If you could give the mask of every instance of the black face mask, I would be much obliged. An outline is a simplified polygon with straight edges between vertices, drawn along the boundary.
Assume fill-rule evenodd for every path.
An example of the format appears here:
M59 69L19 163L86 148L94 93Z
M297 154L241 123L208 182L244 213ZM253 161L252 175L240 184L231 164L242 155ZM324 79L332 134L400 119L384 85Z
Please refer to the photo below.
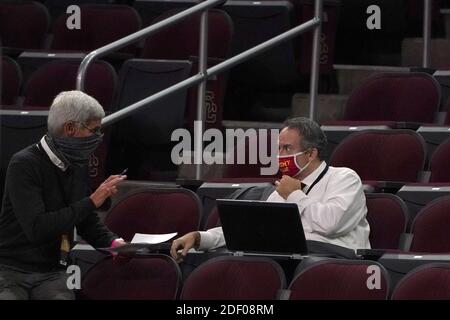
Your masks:
M91 156L103 140L103 135L98 136L94 134L88 137L53 137L47 134L45 138L47 143L52 150L61 160L67 164L69 164L80 167L88 164L90 156Z

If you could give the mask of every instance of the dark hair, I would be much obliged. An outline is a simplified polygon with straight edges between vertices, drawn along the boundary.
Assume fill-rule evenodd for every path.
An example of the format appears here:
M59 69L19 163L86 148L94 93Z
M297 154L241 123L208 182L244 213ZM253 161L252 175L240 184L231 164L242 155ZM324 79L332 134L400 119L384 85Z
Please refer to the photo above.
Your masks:
M296 129L302 137L301 142L301 146L304 151L311 148L316 148L318 151L318 157L322 160L324 155L326 144L327 146L327 137L321 129L319 125L314 121L304 117L297 117L293 118L289 118L283 123L282 128Z

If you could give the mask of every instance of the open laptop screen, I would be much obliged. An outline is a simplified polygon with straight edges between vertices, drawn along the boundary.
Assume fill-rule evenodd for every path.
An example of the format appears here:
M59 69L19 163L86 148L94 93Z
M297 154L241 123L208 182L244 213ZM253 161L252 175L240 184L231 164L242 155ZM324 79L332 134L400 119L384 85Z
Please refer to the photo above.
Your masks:
M297 205L292 203L278 203L258 201L240 200L218 199L217 204L220 218L228 250L253 253L299 254L303 255L307 254L307 247L303 228Z

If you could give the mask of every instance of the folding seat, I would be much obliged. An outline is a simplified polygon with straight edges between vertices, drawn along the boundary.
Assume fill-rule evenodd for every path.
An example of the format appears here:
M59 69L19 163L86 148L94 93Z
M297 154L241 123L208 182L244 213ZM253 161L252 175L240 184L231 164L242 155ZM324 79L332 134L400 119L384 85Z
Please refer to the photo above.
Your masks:
M0 109L7 107L10 108L15 106L19 93L22 81L22 76L21 71L19 65L15 61L8 57L4 56L1 59L0 71L1 75L0 83L1 85L0 93L1 93Z
M339 19L339 15L341 3L335 0L324 0L323 5L324 17L322 27L320 61L320 66L319 73L329 75L334 72L335 54L336 33ZM300 48L299 63L299 71L303 74L310 74L311 68L311 60L313 37L313 32L308 32L296 38ZM310 0L298 2L294 0L291 1L296 9L298 24L305 22L313 18L314 14L314 1Z
M406 232L406 228L408 219L408 211L404 202L396 195L384 193L368 193L366 196L367 207L368 211L366 216L370 226L370 233L369 238L372 249L398 249L400 244L401 235Z
M174 9L184 10L197 4L198 4L198 0L173 0L169 1L163 0L134 0L133 6L139 13L141 17L143 22L143 26L148 26L152 24L155 18L159 16L164 13Z
M49 14L45 6L40 3L31 1L22 1L18 2L12 1L2 1L0 4L0 37L2 40L2 46L10 48L21 49L40 49L44 47L45 37L47 31L49 27L50 21Z
M23 91L24 99L23 105L27 107L35 107L43 109L48 109L56 95L63 91L76 90L76 77L80 61L55 60L44 65L32 74L26 84ZM117 76L114 70L110 64L103 61L99 61L92 64L87 71L85 83L85 92L98 100L105 110L110 110L112 103L117 80Z
M133 179L162 181L173 180L177 174L177 168L171 161L171 137L173 130L184 127L184 117L186 109L187 90L182 90L177 93L154 102L138 112L123 119L114 126L114 148L115 152L112 156L112 166L117 170L122 170L129 167L129 177ZM116 111L124 108L138 101L163 90L187 78L191 72L192 62L183 60L159 60L131 59L124 63L119 73L119 82L118 93L114 103Z
M448 231L450 227L450 196L444 196L434 200L425 206L417 215L412 223L411 232L413 236L410 248L409 248L411 252L427 253L450 253L450 234Z
M285 1L268 2L238 1L226 2L223 8L231 17L234 25L234 33L232 45L232 54L233 56L263 42L288 30L293 27L294 12L293 5ZM241 64L232 70L232 78L242 84L250 85L264 89L277 87L286 85L290 85L297 79L296 64L294 53L293 41L289 41L280 45Z
M177 263L169 256L157 254L149 254L141 256L135 256L132 258L123 258L119 257L115 259L109 256L99 262L93 267L88 272L82 280L82 289L80 297L87 300L175 300L181 285L181 272Z
M208 260L195 269L188 277L185 281L180 298L182 300L273 300L278 298L280 291L285 288L286 282L284 272L278 263L271 259L265 258L243 257L219 257Z
M354 133L346 138L335 148L330 160L330 165L337 167L348 167L356 171L364 183L377 187L381 186L380 181L387 181L401 183L414 182L418 181L421 172L424 168L426 153L423 138L414 131L405 129L400 129L396 130L365 130Z
M416 130L421 124L433 122L439 110L440 90L438 83L433 77L425 73L413 72L409 73L382 73L371 76L353 91L347 102L344 119L324 122L322 128L327 135L329 142L329 152L345 137L355 131L366 129L406 128Z
M450 155L450 137L448 139L441 143L437 148L431 157L430 163L430 167L431 175L429 181L431 183L437 183L441 182L446 183L450 183L450 169L449 165Z
M75 2L72 0L43 0L44 4L48 8L51 18L53 22L57 20L61 15L66 13L67 8L72 5L79 5L77 6L88 4L108 4L117 3L120 1L110 0L78 0Z
M374 261L362 260L353 260L326 259L308 263L300 263L290 284L288 289L289 295L289 300L385 300L388 296L390 283L388 273L382 265Z
M430 263L418 267L411 271L405 276L401 280L397 285L392 295L391 299L396 300L450 300L450 264L446 263Z
M197 195L188 189L166 187L168 188L151 188L139 189L126 195L111 208L105 220L105 224L114 232L127 241L131 241L135 233L156 234L178 232L177 236L181 236L192 231L198 230L201 212L201 205Z
M141 21L137 12L131 7L123 5L83 5L80 7L81 11L81 29L68 29L66 25L69 14L63 14L56 20L53 29L53 39L51 45L51 50L78 51L86 52L94 50L138 31L141 27ZM135 55L137 44L132 44L118 51L119 53Z
M145 41L141 56L142 58L151 59L186 60L193 56L198 56L199 52L199 46L200 14L196 14L183 20L176 24L168 27L147 37ZM225 59L229 56L233 32L233 23L229 15L222 10L212 9L208 11L208 58L214 58ZM154 23L164 20L180 12L180 10L175 9L164 13L156 18L153 22Z

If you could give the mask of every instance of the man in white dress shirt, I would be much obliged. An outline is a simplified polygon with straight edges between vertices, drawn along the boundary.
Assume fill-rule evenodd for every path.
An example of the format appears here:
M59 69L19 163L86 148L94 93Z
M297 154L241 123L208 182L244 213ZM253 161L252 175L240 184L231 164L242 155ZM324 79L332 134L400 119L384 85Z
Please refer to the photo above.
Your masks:
M327 140L325 135L317 123L306 118L292 118L285 122L279 136L279 167L283 177L276 183L276 190L268 197L267 202L289 202L298 204L306 239L332 244L352 249L370 249L369 236L370 229L366 218L367 208L362 183L357 173L348 168L329 167L322 159ZM203 251L217 248L226 245L221 226L204 231L197 231L189 233L173 242L171 250L171 255L179 260L192 248ZM178 250L182 250L180 257Z

